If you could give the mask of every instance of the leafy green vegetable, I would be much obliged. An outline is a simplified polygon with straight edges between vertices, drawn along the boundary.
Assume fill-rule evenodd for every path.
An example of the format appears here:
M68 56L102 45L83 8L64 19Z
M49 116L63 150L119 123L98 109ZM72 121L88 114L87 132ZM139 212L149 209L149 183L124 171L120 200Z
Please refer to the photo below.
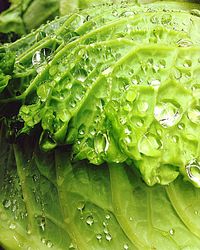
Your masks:
M7 103L19 101L19 113L15 108L13 123L21 124L15 132L16 136L29 133L39 125L41 126L40 145L45 151L51 150L58 145L69 144L73 145L73 154L76 159L87 159L93 164L112 163L126 163L139 169L145 182L149 185L159 183L164 185L173 181L180 174L195 185L199 187L199 130L200 121L199 110L199 69L200 35L198 31L200 23L198 4L157 2L152 4L142 5L135 5L124 3L117 5L109 4L84 10L56 20L40 28L34 32L18 41L7 46L10 52L16 54L16 58L12 78L1 96L1 102L5 111Z
M5 131L1 129L0 156L0 216L1 220L0 229L0 241L6 249L77 249L84 250L91 249L95 250L106 249L132 250L137 249L186 249L197 250L200 244L199 231L194 229L199 223L199 204L196 200L200 190L180 179L171 184L166 188L161 186L147 187L140 179L137 173L128 166L115 164L110 166L102 165L97 167L84 161L72 162L70 158L70 149L65 147L59 149L51 153L42 153L38 148L37 138L25 138L14 145L8 145L3 135ZM185 212L179 216L176 212L180 210ZM172 199L174 193L176 198L181 197L177 201ZM172 202L168 199L167 191ZM189 211L184 208L189 206Z
M122 3L118 5L108 4L83 10L54 20L13 43L7 44L0 48L0 212L0 243L5 249L15 250L19 249L38 250L48 249L107 250L148 250L171 249L198 250L200 245L200 207L199 198L200 174L200 153L199 149L200 125L200 87L199 83L200 67L200 35L199 31L200 13L198 4L170 2L156 2L151 4L137 5ZM39 2L34 1L24 9L38 10Z
M35 1L27 0L13 0L9 1L11 4L9 8L1 13L0 16L0 32L7 33L11 32L15 32L17 34L21 35L25 34L29 32L33 29L36 28L43 23L48 20L51 20L55 18L55 16L59 15L59 1L57 0L47 0L49 1L41 0L33 0Z

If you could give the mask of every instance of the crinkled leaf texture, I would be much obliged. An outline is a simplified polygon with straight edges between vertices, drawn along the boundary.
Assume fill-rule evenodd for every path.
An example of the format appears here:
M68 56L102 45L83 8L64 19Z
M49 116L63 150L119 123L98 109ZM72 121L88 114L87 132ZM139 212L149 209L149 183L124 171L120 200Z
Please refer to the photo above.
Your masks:
M46 151L50 150L61 144L73 144L73 155L78 159L87 159L93 164L112 163L126 163L139 169L145 182L149 185L160 183L164 185L174 181L180 173L195 185L200 186L199 176L200 162L199 144L200 130L200 112L199 99L200 87L199 83L200 65L199 55L200 51L200 36L199 29L200 23L199 4L167 2L158 2L151 4L143 5L111 4L95 7L57 19L16 42L8 45L8 49L17 55L13 75L1 96L1 102L5 104L4 109L6 111L6 103L19 101L20 111L13 114L21 124L22 129L15 131L17 136L24 133L28 133L39 124L41 128L40 146Z
M61 250L70 249L87 250L114 249L118 250L173 249L198 250L200 245L199 222L200 203L197 198L200 194L198 189L189 184L185 186L185 182L179 179L167 187L159 186L149 187L142 181L137 173L125 165L108 165L95 166L84 161L72 162L70 150L66 147L60 148L51 153L43 153L37 148L35 140L25 139L17 144L9 146L1 133L0 152L0 221L0 242L7 249L14 250L29 249L33 250L52 249Z

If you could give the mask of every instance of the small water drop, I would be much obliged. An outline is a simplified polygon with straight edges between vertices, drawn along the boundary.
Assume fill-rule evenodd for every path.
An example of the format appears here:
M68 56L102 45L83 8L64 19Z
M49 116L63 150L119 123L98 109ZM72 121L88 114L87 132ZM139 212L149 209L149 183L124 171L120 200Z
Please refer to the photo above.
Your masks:
M101 242L102 236L101 234L97 234L96 237L96 238L99 242L100 240Z
M173 236L175 232L175 230L174 229L170 229L169 232L171 236Z
M190 12L191 14L195 16L200 17L200 10L196 9L192 9Z
M104 133L99 132L94 138L94 147L97 154L103 153L104 151L104 153L107 152L107 151L109 147L109 141L107 135Z
M192 66L192 61L190 60L185 60L184 64L182 65L186 68L188 68Z
M92 226L94 222L94 219L92 215L88 216L86 219L86 223L90 226Z
M124 244L123 248L124 246L124 250L128 250L129 248L128 244Z
M39 73L40 73L47 62L46 60L48 56L49 52L49 50L47 49L43 49L36 51L33 55L32 59L32 63L38 74Z
M85 207L85 202L83 201L79 201L77 207L78 210L82 213Z
M174 126L176 124L180 121L181 117L181 112L180 108L176 105L170 102L161 102L155 106L154 112L154 116L157 121L165 128Z
M70 243L69 248L70 249L75 249L74 245L72 244L74 243Z
M6 199L6 200L3 201L3 205L5 209L6 207L6 209L10 207L11 205L11 201Z
M137 127L142 127L144 125L144 121L142 120L140 120L136 122Z
M105 217L108 221L111 217L108 213Z
M124 132L126 135L130 135L132 132L130 127L126 127L124 130Z
M9 226L10 229L14 230L16 227L17 226L13 223L12 222Z
M109 234L108 228L106 226L103 231L105 234Z
M110 241L112 240L112 236L108 233L109 234L105 234L107 235L105 236L107 241L111 242Z
M172 18L173 17L169 14L164 14L162 17L161 21L163 25L168 24L171 22Z
M200 122L200 106L197 106L188 110L188 114L187 115L190 121L196 124L199 124Z
M142 112L142 113L147 111L149 107L149 104L146 102L139 102L137 105L139 111Z
M178 129L183 130L185 127L184 123L180 123L179 125L178 123Z
M79 134L79 135L83 136L85 133L85 125L82 124L79 128L78 132Z
M191 40L181 39L177 42L177 43L179 47L189 47L193 45L191 44L193 44Z
M48 248L52 248L53 247L53 243L52 242L48 240L46 244Z
M193 159L186 165L185 170L186 168L186 172L190 180L195 183L199 188L200 186L200 163L195 159Z
M159 81L161 80L155 79L154 79L150 82L149 83L150 85L154 87L154 89L158 89L159 87L161 82Z
M182 72L178 69L174 69L174 73L173 71L174 75L174 78L178 80L182 77Z
M132 102L136 99L137 95L136 91L134 90L128 90L127 94L126 95L126 100L130 102Z

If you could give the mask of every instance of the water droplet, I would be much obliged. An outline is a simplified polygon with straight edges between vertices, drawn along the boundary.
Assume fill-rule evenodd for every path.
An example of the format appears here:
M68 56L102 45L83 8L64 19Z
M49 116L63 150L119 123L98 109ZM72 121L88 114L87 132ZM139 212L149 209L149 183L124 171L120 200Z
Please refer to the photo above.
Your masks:
M140 101L137 105L139 111L142 112L142 113L147 111L149 107L149 104L146 102L141 101L141 103Z
M174 229L170 229L169 232L171 236L173 236L175 232L175 230Z
M181 123L179 124L178 125L178 129L183 130L185 127L186 126L182 123Z
M162 58L159 62L160 68L165 68L166 66L166 61L163 59Z
M192 9L190 12L191 14L196 16L199 17L200 17L200 10L196 9Z
M107 224L103 231L105 234L109 234L109 232L107 226Z
M126 136L123 140L123 141L125 144L126 145L131 143L131 141L132 141L130 136Z
M162 17L161 21L163 25L168 24L171 22L172 18L173 17L169 14L164 14Z
M196 159L192 159L186 166L185 169L186 167L186 172L190 180L194 182L199 188L200 186L200 164Z
M49 248L53 247L53 243L52 242L48 240L46 244L48 248Z
M50 67L49 69L49 73L52 77L53 76L57 73L58 69L58 66L56 65L54 65Z
M102 235L101 234L97 234L96 237L98 241L101 241L102 237Z
M4 208L9 208L11 205L11 201L6 199L6 200L3 201L3 204Z
M199 124L200 122L200 106L196 106L196 107L189 109L188 112L187 117L188 115L189 120L196 124Z
M43 68L46 63L46 60L48 56L49 52L49 50L47 49L42 49L38 51L37 51L33 54L32 61L32 63L38 74L39 73L41 72Z
M189 47L193 45L191 44L193 44L191 40L181 39L177 42L177 43L179 47Z
M139 119L136 123L137 127L142 127L144 125L144 121L140 119L140 121Z
M133 221L133 218L131 217L128 218L130 219L128 220Z
M10 229L14 230L16 227L17 226L13 223L12 222L9 226Z
M129 104L131 103L126 103L123 107L124 111L130 112L132 109L132 105Z
M140 140L138 146L138 148L140 152L141 153L148 156L154 156L158 154L158 150L162 147L162 144L160 140L154 135L150 133L146 133L148 134L144 134L142 138Z
M175 79L179 80L182 76L182 72L178 69L174 69L174 75Z
M131 79L133 85L138 85L140 82L140 80L139 76L136 75L132 77L132 81Z
M39 180L39 176L37 175L33 175L33 177L32 177L34 182L37 182Z
M155 15L153 15L150 19L150 21L154 24L158 23L159 21L157 16Z
M184 64L182 65L187 68L188 68L192 66L192 61L190 60L185 60Z
M128 244L124 244L124 250L128 250L129 248Z
M79 134L79 135L83 136L85 133L85 125L82 124L79 128L78 132Z
M125 125L127 121L127 118L125 116L121 116L120 118L119 116L119 122L123 125Z
M94 222L93 216L91 215L86 218L86 223L90 226L92 226Z
M179 137L177 136L172 136L172 138L173 142L177 143L179 141Z
M124 132L126 135L130 135L131 133L131 128L130 127L126 127L124 130Z
M196 209L194 212L195 215L199 215L199 213Z
M112 239L112 236L110 234L106 234L106 236L105 236L107 241L109 241L109 243Z
M97 154L99 154L107 151L109 147L109 143L107 135L100 132L94 137L94 147Z
M108 223L104 221L103 222L103 226L106 227L107 227Z
M165 128L174 126L176 124L180 121L181 117L181 112L180 108L176 105L170 102L161 102L155 106L154 112L154 116L157 121Z
M76 249L73 243L70 243L69 248L70 249Z
M193 97L194 96L199 99L200 99L200 85L199 84L194 84L196 85L193 85L192 89L193 93Z
M127 94L126 95L126 100L130 102L132 102L136 99L137 95L136 91L134 90L128 90Z
M105 217L108 221L111 217L108 213Z
M42 229L43 232L45 229L46 224L45 217L41 216L37 216L37 219L39 227Z
M85 206L85 202L83 201L79 201L77 207L77 208L82 214L83 209L84 211Z
M156 89L158 89L160 85L161 81L160 83L160 80L156 79L154 79L150 82L148 83Z

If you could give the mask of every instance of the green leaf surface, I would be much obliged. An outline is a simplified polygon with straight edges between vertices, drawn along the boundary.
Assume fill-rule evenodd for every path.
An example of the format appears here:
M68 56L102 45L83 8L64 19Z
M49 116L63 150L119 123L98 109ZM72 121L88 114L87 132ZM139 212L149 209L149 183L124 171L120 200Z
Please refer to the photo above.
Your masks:
M199 230L193 230L198 224L198 220L194 218L197 214L187 214L199 210L199 205L196 201L199 191L191 185L184 186L185 182L180 179L166 188L161 186L149 187L140 179L138 174L129 167L121 164L95 166L84 161L74 162L70 161L70 151L66 147L60 148L51 153L43 153L38 149L36 140L25 139L14 146L7 143L2 133L0 145L1 150L0 173L0 216L1 220L0 231L0 242L7 249L30 249L34 250L41 249L77 249L81 250L92 249L115 249L119 250L136 249L182 249L197 250L200 243L199 236ZM174 199L173 193L179 197Z

